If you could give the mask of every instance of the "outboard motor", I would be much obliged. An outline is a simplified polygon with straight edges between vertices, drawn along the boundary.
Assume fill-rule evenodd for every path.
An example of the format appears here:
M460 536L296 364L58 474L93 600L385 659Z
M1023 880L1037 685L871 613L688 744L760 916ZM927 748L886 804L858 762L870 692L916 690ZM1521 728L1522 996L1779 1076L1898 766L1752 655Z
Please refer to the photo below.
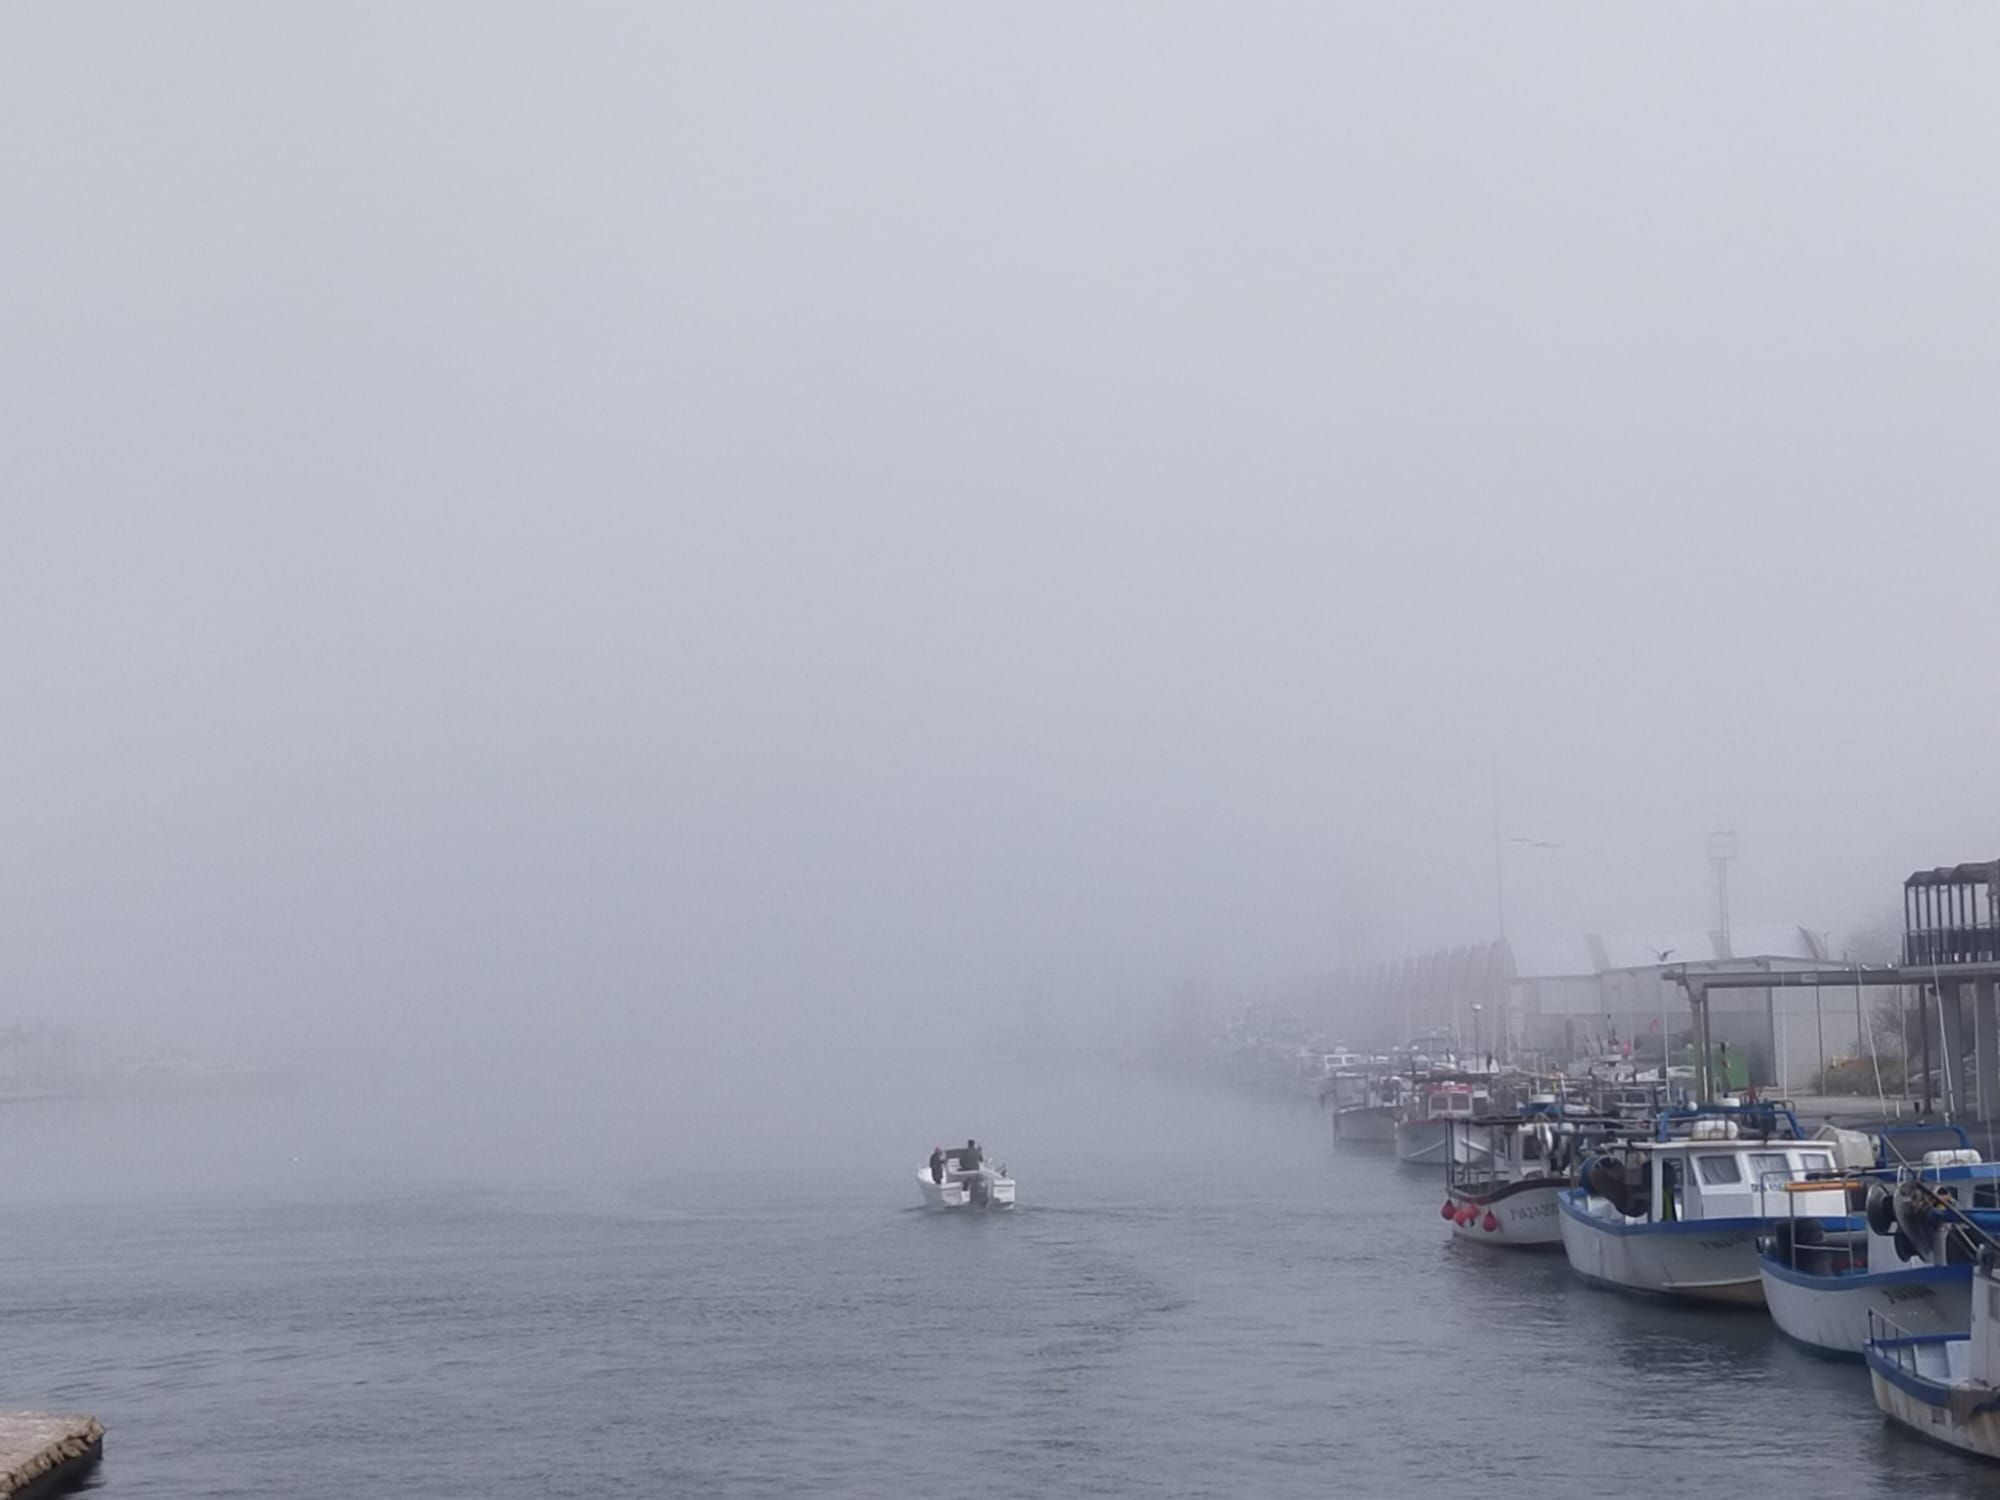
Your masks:
M988 1206L990 1199L990 1187L985 1174L981 1173L972 1177L969 1186L970 1201L976 1206L983 1207Z

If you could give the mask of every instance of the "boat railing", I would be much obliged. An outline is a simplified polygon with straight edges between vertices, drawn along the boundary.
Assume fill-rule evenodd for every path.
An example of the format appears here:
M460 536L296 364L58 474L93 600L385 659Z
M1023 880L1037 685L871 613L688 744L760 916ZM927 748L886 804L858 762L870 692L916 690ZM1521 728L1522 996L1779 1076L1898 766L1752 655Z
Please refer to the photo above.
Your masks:
M1868 1345L1875 1346L1882 1356L1894 1362L1898 1369L1913 1374L1918 1372L1915 1336L1896 1321L1873 1307L1866 1308Z
M1806 1138L1791 1104L1784 1100L1762 1099L1756 1101L1730 1104L1712 1103L1685 1108L1668 1108L1657 1113L1654 1120L1655 1140L1664 1141L1686 1138L1681 1132L1691 1133L1696 1123L1705 1120L1727 1120L1737 1125L1740 1138L1772 1140L1800 1140Z
M1908 1125L1885 1125L1876 1132L1878 1168L1891 1170L1904 1165L1918 1165L1926 1152L1936 1149L1970 1149L1973 1143L1962 1125L1949 1122L1921 1122ZM1915 1146L1915 1157L1906 1151L1899 1137L1911 1140ZM1948 1147L1942 1146L1943 1141L1953 1143Z

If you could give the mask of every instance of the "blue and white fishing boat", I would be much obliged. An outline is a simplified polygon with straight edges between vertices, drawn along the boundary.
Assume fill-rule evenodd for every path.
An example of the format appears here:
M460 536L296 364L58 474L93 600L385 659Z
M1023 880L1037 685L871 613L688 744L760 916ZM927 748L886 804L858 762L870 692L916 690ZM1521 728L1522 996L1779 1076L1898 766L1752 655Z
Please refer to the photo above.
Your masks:
M1776 1226L1765 1240L1759 1264L1766 1304L1782 1333L1815 1351L1833 1357L1861 1358L1870 1335L1871 1317L1887 1317L1911 1335L1964 1335L1971 1324L1972 1264L1989 1224L2000 1224L1992 1210L2000 1201L2000 1165L1980 1162L1976 1152L1962 1148L1928 1152L1919 1166L1849 1178L1866 1192L1863 1226L1857 1231L1828 1233L1821 1220L1804 1216ZM1927 1194L1946 1194L1953 1211L1933 1211Z
M1664 1114L1653 1138L1608 1149L1583 1165L1576 1185L1557 1194L1562 1240L1572 1268L1587 1281L1615 1289L1709 1302L1760 1305L1764 1297L1759 1268L1758 1238L1795 1214L1817 1217L1833 1231L1856 1229L1831 1146L1800 1140L1796 1120L1787 1107L1726 1104Z
M1923 1436L1971 1454L2000 1461L2000 1282L1994 1252L1988 1247L1973 1272L1970 1325L1965 1335L1913 1334L1892 1319L1871 1313L1871 1335L1864 1348L1877 1408L1895 1422Z

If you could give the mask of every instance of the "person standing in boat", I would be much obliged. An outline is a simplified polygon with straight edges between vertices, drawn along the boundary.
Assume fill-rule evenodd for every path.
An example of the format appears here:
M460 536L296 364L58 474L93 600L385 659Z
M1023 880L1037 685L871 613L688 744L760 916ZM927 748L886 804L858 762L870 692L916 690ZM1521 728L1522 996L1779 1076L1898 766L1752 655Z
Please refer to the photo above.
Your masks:
M960 1169L967 1172L976 1171L981 1165L981 1150L973 1139L969 1138L962 1151L958 1153Z
M934 1183L942 1184L945 1164L945 1154L941 1147L935 1147L929 1159L929 1166L932 1179Z

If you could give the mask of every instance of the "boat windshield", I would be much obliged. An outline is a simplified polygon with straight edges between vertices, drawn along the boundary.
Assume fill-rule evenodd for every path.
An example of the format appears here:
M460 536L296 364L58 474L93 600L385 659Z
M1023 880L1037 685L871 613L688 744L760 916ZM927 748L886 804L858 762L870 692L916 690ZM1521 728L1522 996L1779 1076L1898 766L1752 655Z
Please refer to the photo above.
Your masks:
M1737 1184L1742 1181L1741 1169L1735 1155L1717 1154L1705 1154L1697 1158L1701 1182L1705 1185Z
M1784 1152L1756 1152L1749 1155L1749 1167L1753 1183L1760 1187L1781 1183L1791 1179L1792 1169Z

